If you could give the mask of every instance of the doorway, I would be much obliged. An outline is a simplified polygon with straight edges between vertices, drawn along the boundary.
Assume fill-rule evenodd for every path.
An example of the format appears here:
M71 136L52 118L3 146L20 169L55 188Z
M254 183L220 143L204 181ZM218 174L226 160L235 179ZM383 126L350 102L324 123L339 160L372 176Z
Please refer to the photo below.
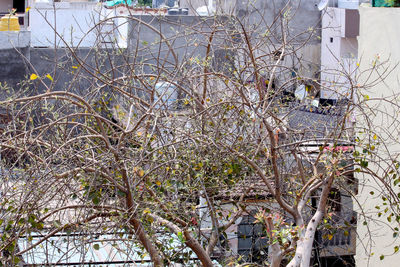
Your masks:
M17 13L25 13L25 0L13 0L13 8L15 8Z

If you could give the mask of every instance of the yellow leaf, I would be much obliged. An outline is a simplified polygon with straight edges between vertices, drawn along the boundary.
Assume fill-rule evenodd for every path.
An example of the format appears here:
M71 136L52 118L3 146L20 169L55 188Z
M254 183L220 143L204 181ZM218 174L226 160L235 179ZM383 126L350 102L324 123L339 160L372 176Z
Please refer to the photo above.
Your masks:
M28 6L25 11L26 12L27 12L32 8Z
M141 169L138 173L138 174L140 177L144 176L144 171L142 170Z
M53 79L51 75L49 74L46 75L46 76L49 80L53 81Z
M375 134L374 134L373 139L376 140L377 139L377 135Z
M32 75L31 73L30 80L34 80L38 78L38 76L37 75L33 73Z
M148 214L146 213L150 213L150 209L149 208L145 208L143 212L143 213Z
M73 69L78 69L78 67L76 66L72 66Z
M160 186L161 184L161 182L157 180L156 183L157 186Z

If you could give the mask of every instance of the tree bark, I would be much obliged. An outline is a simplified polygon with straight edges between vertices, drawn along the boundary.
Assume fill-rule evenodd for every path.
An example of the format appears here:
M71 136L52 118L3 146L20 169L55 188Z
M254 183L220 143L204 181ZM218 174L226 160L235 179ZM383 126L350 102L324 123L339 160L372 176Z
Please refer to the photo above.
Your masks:
M177 235L180 233L183 234L186 243L188 247L192 249L199 259L204 267L213 267L213 265L212 261L210 257L207 253L206 251L197 240L192 237L188 230L183 230L173 223L155 214L148 214L148 217L149 216L159 223L164 225L166 226L173 232Z
M150 257L154 265L154 267L160 267L164 265L158 251L145 232L140 222L133 218L131 220L130 218L130 223L133 227L135 231L135 233L137 237L146 250L150 255Z
M319 201L317 210L308 224L304 234L300 238L297 242L297 246L295 255L293 259L289 263L286 267L309 267L312 249L316 230L318 225L322 219L325 213L325 210L329 194L331 190L332 185L335 176L333 172L325 183L327 183L323 187ZM332 163L333 165L336 163Z

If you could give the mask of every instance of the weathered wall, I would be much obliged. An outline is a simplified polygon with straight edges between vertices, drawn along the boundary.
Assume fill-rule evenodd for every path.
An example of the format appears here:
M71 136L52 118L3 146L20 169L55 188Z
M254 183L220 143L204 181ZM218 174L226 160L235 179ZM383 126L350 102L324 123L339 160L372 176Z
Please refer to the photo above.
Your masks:
M109 50L78 49L77 51L71 51L67 49L39 48L32 48L27 47L19 49L25 57L30 59L29 65L20 54L16 53L15 49L4 49L0 50L0 82L5 82L17 90L21 87L17 84L25 79L28 79L30 74L34 73L43 78L43 82L53 90L68 90L79 94L85 96L90 86L102 86L103 75L110 77L119 77L126 69L126 64L123 59L123 53L117 54ZM40 92L44 92L47 88L36 79L32 86L36 93ZM54 80L52 83L45 75L50 74ZM84 65L77 61L77 58L84 61ZM101 70L98 72L92 68L97 67Z
M256 30L265 31L268 25L270 31L277 35L279 37L281 37L281 25L280 20L275 19L284 16L289 20L288 29L286 32L288 40L295 37L294 41L300 43L305 40L309 40L310 34L313 36L310 41L316 43L320 42L317 36L320 36L321 14L317 7L320 0L290 0L248 1L238 0L237 3L236 11L239 17L243 19L240 21L249 28L255 28ZM286 7L288 6L292 7L289 9Z
M47 74L54 76L53 90L67 90L83 95L87 95L87 89L91 86L101 86L105 74L111 77L119 77L125 69L125 65L122 59L123 57L121 54L117 55L113 51L104 49L103 50L85 49L79 49L75 51L71 51L67 49L59 49L55 50L51 48L33 48L31 51L31 63L38 75L43 77ZM39 84L39 90L43 91L45 88ZM78 59L84 61L84 64L77 60ZM99 72L93 68L100 68Z
M30 32L26 31L14 32L5 31L0 33L0 83L6 83L10 86L14 87L18 82L25 78L27 73L26 60L30 60ZM3 93L0 97L0 99L5 96Z
M358 57L360 61L361 80L357 81L361 84L381 79L376 72L365 71L375 66L381 74L386 66L393 70L382 82L376 83L367 90L360 93L369 95L369 98L383 99L392 97L400 92L400 75L398 65L400 61L400 51L398 45L400 41L399 27L400 23L400 8L366 8L360 7L360 23L359 50ZM364 210L372 219L378 219L382 223L369 221L368 228L363 224L364 220L358 220L358 233L360 241L357 247L356 266L399 266L400 254L394 254L394 246L398 244L397 240L393 238L393 230L386 225L387 221L385 216L378 218L375 206L383 204L379 193L381 187L372 177L359 175L360 185L358 199ZM380 150L381 161L379 165L384 166L392 162L386 158L399 156L400 150L398 139L399 133L398 124L392 124L393 119L398 120L398 109L383 101L368 101L374 113L370 114L369 118L379 138L385 141L385 145L390 151ZM377 166L370 162L369 169L378 170ZM392 118L377 111L384 110L386 114L393 114ZM357 121L361 126L365 126L365 121ZM377 67L382 63L387 60L384 67ZM385 255L384 261L379 259L380 255ZM370 190L376 192L373 196L369 194ZM373 253L370 259L367 257ZM372 233L372 244L370 239ZM365 246L361 245L362 241Z
M144 16L140 17L135 17L129 22L128 45L129 54L137 60L142 60L147 66L145 72L150 72L154 73L161 72L167 68L173 68L178 66L181 62L199 57L204 58L206 54L208 44L213 31L217 32L213 35L210 55L214 55L218 49L230 46L232 41L229 31L229 21L227 17L206 18L195 16L173 16L161 17Z
M4 0L0 1L0 12L7 12L12 9L13 5L13 1L11 0Z

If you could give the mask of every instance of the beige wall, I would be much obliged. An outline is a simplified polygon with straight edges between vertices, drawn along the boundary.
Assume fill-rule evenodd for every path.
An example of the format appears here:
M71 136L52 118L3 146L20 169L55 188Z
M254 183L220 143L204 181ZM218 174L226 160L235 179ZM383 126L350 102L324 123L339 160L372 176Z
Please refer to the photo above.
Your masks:
M400 9L394 8L375 8L361 7L360 12L360 29L358 57L360 61L360 71L361 75L360 84L369 83L379 76L374 72L362 73L375 65L380 73L384 72L384 67L377 67L382 63L388 60L385 66L393 69L400 61ZM358 220L358 229L359 239L357 247L356 264L361 267L368 266L376 267L383 266L400 266L400 253L394 254L394 245L398 245L398 240L393 237L393 232L386 224L386 217L380 219L382 223L368 222L369 230L363 223L364 219ZM388 146L389 151L379 150L383 160L380 164L386 165L390 162L389 157L398 157L400 149L399 144L399 126L390 124L394 120L399 120L399 110L382 101L368 101L375 114L370 114L374 129L379 137L384 139ZM376 205L382 206L382 200L378 194L370 195L370 191L380 191L380 186L369 176L363 177L359 175L360 185L358 199L365 211L374 219L378 219ZM399 68L395 68L385 80L360 93L369 95L369 99L378 98L384 98L388 99L400 92L400 81ZM389 118L378 111L384 109L393 117ZM358 125L363 126L364 120L358 119ZM377 170L377 165L369 164L370 168ZM386 255L383 261L378 258L382 255ZM375 254L368 259L370 252Z

